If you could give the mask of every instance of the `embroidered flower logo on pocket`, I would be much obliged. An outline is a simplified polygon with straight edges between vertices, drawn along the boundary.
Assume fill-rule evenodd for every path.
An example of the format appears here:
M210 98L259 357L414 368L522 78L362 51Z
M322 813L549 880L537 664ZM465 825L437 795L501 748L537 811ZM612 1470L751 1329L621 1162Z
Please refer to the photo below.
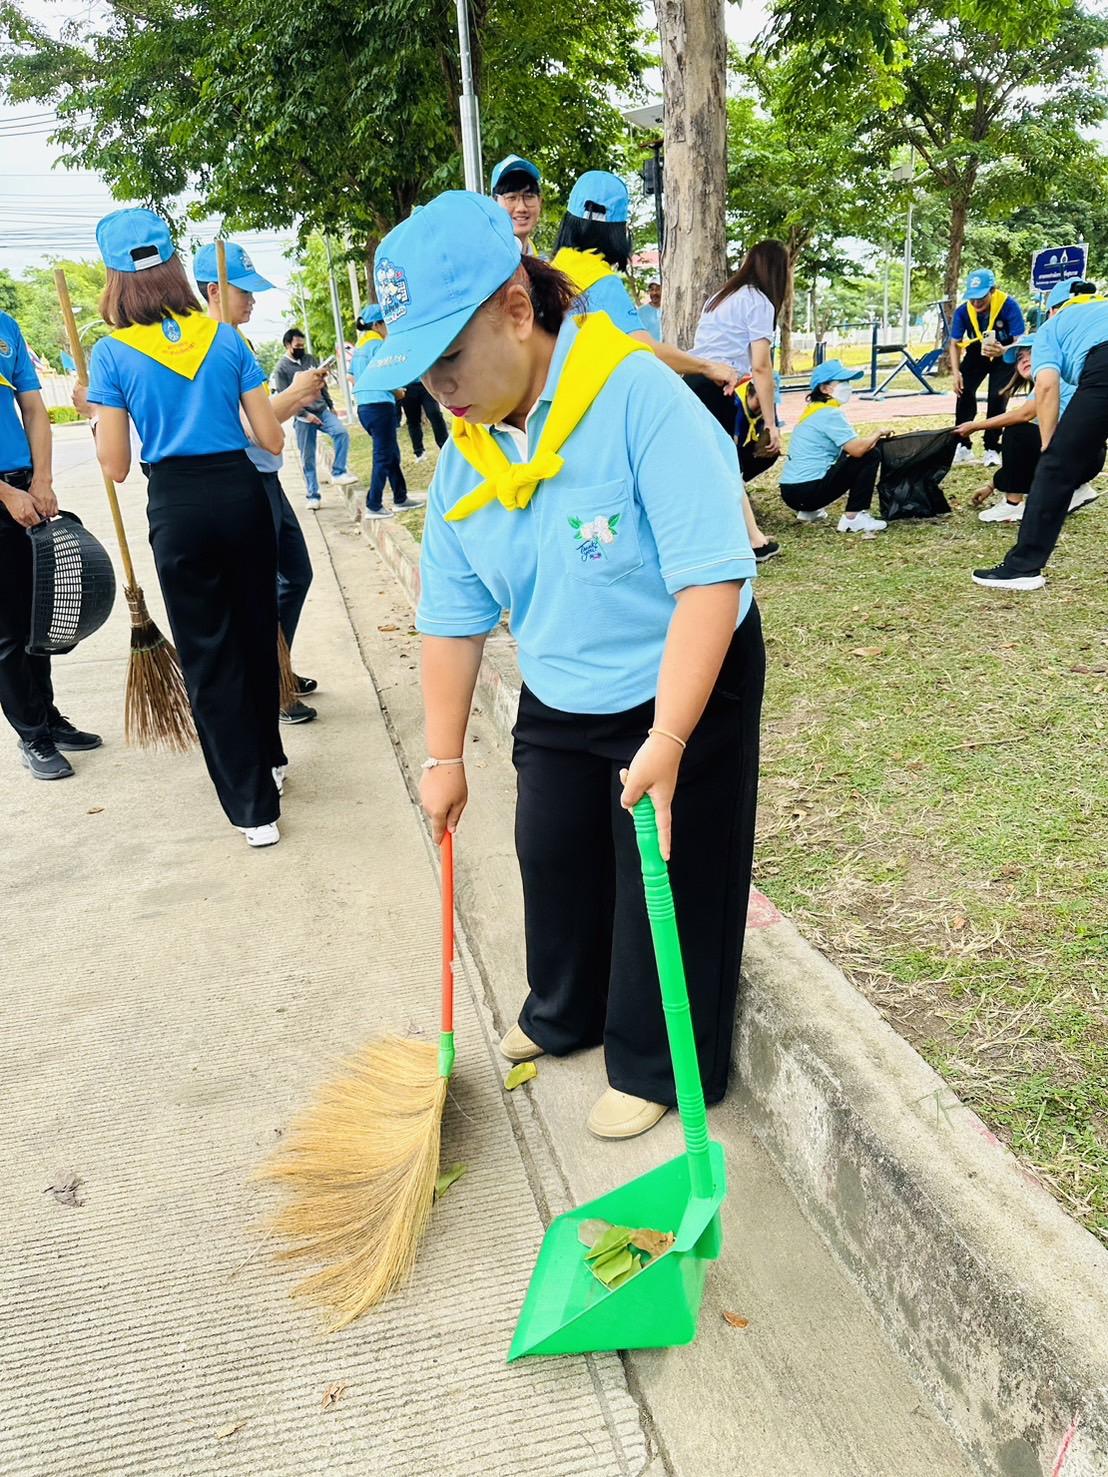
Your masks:
M579 544L579 555L583 562L604 558L603 546L612 544L616 540L621 514L617 513L608 517L600 516L590 522L585 522L575 517L570 517L568 521Z

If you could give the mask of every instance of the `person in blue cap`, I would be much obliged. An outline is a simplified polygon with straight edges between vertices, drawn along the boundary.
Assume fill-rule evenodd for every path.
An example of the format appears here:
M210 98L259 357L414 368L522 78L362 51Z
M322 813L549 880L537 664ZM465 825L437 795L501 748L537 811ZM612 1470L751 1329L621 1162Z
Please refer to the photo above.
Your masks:
M367 519L379 519L393 516L393 511L422 506L426 499L409 493L402 468L397 433L397 397L395 392L376 387L359 388L358 381L374 347L386 340L387 330L379 304L370 304L363 308L355 324L359 334L350 363L350 374L354 381L354 396L360 423L373 442L373 467L363 516ZM383 495L386 484L391 488L394 509L383 507Z
M497 163L491 172L490 187L492 197L509 215L514 233L524 254L535 254L533 236L541 218L543 200L541 175L536 165L516 154L511 154Z
M190 284L165 221L146 209L124 209L102 218L95 234L108 273L99 312L112 331L92 349L88 401L100 409L95 442L103 471L117 483L126 480L132 462L128 418L134 421L149 468L148 511L151 547L208 772L225 813L253 847L278 842L279 791L286 763L280 739L275 530L260 474L246 455L248 440L240 415L244 414L254 443L275 455L283 448L283 433L270 405L261 369L241 334L205 313Z
M1001 393L1010 376L1002 357L1005 349L1026 330L1024 316L1016 300L997 287L992 270L980 268L970 272L966 283L966 300L956 308L951 324L949 352L956 402L955 414L956 426L976 418L977 390L987 378L987 415L991 418L1003 412ZM994 428L985 432L984 464L991 467L1000 465L1000 432ZM968 436L962 435L954 459L954 465L973 462L973 454Z
M579 289L551 265L521 253L506 213L484 196L448 191L389 233L376 255L377 294L390 330L359 381L389 388L417 376L457 420L436 468L423 532L419 611L428 756L421 791L436 839L456 828L467 801L464 742L483 645L508 610L523 679L513 754L518 777L516 844L523 883L529 992L518 1021L501 1043L510 1061L604 1045L609 1088L593 1108L587 1126L602 1137L628 1137L650 1128L676 1100L629 809L644 793L652 796L671 869L707 1099L718 1102L726 1087L752 856L764 650L749 583L756 570L742 515L743 492L733 445L681 381L602 313L573 312Z
M1020 524L1018 540L998 566L973 571L973 582L986 587L1026 591L1040 589L1045 583L1044 569L1053 552L1078 487L1087 482L1108 437L1108 298L1096 293L1088 282L1067 282L1058 283L1047 299L1048 317L1033 338L1031 365L1041 449ZM1064 404L1064 384L1076 386Z
M260 473L270 505L277 536L277 592L279 624L290 652L313 575L311 562L303 532L280 481L283 453L274 454L248 441L247 454ZM241 331L252 315L255 293L272 290L274 285L257 272L241 244L225 242L225 252L229 297L226 320ZM327 373L320 368L297 373L288 389L270 397L270 405L278 421L283 424L320 397ZM218 322L221 316L216 245L212 243L204 246L194 259L193 269L198 290L210 316ZM318 711L304 702L302 697L318 689L317 679L293 674L297 690L297 699L281 711L282 723L299 724L315 720ZM242 334L253 353L255 346Z
M20 327L14 318L0 311L0 709L17 736L21 762L35 780L70 778L74 772L64 752L97 748L102 741L99 735L79 731L55 706L50 657L29 654L33 575L31 542L26 531L59 512L52 484L52 432L37 373Z
M841 533L874 533L886 530L886 522L869 514L881 461L876 444L888 433L880 432L867 437L857 436L842 409L852 395L852 381L862 378L862 370L851 371L836 358L815 366L810 377L809 403L792 434L780 482L782 500L796 512L798 521L812 523L826 518L825 508L845 495L847 504L836 528Z
M648 283L648 293L647 302L638 306L638 314L642 328L656 341L662 341L661 311L662 291L660 282L653 280Z

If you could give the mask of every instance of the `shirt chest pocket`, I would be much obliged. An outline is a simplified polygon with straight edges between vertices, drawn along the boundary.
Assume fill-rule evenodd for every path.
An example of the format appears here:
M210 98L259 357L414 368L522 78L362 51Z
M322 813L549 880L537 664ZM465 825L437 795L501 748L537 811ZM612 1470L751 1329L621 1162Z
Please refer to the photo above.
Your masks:
M634 505L626 484L622 480L578 488L559 489L559 510L554 527L554 535L561 549L566 570L574 578L586 584L601 586L611 585L642 567L643 563Z

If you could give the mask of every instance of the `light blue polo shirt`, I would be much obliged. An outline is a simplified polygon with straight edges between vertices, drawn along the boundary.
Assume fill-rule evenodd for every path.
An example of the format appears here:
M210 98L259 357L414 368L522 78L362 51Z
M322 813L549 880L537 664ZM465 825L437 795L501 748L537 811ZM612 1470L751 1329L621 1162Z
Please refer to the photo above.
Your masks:
M614 272L594 283L585 293L583 299L588 312L605 311L617 328L628 334L640 333L644 330L638 309L633 302L621 277Z
M0 472L21 470L32 466L31 452L16 398L17 394L39 390L41 386L22 333L15 319L0 311L0 373L10 384L0 384Z
M389 391L378 389L363 389L358 387L358 381L367 364L371 353L382 340L381 334L373 334L366 343L356 346L351 357L350 372L355 381L354 398L356 405L365 405L385 403L394 405L398 403L395 396Z
M1088 353L1094 348L1108 342L1108 302L1091 302L1063 308L1047 320L1036 332L1032 348L1032 378L1045 368L1055 369L1063 380L1077 386Z
M782 485L806 483L820 480L836 462L844 445L855 437L855 432L841 409L833 406L816 412L798 425L791 434L787 458L779 480Z
M488 633L508 609L524 682L545 704L572 713L622 712L653 698L676 593L687 587L753 579L757 570L743 519L743 489L733 445L689 389L651 353L633 353L620 364L560 452L565 464L558 477L541 484L526 509L511 512L495 501L460 522L446 523L444 513L482 480L451 439L443 449L435 472L423 535L418 629L427 635L460 637ZM527 425L529 448L534 453L568 351L579 329L569 316L560 333L547 382ZM521 461L512 434L496 427L492 434L510 462ZM743 584L740 621L752 605L751 587Z
M661 341L661 310L648 302L637 309L640 327L651 335L655 340Z
M90 359L89 402L128 410L142 442L145 459L153 464L171 457L185 457L248 449L249 443L239 417L240 396L265 383L265 376L244 338L232 326L221 324L202 364L192 381L111 336L96 342Z
M1059 421L1066 410L1076 391L1076 386L1064 379L1059 379ZM1030 402L1034 402L1036 397L1033 389L1026 398Z

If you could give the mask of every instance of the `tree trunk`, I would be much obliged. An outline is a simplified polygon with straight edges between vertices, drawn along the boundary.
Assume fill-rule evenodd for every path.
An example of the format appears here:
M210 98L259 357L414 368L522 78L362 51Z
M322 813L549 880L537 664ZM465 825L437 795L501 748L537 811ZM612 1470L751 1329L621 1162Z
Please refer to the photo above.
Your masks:
M785 294L777 319L779 338L779 372L784 375L792 372L792 339L795 305L795 277L797 261L806 241L790 232L786 242L788 262L788 272Z
M960 193L952 199L949 245L947 256L944 286L945 290L948 321L960 299L961 272L967 213L968 196Z
M726 160L726 45L723 0L656 0L665 105L665 146L664 175L665 243L661 261L665 301L664 338L684 348L692 345L703 302L727 277L725 204L727 197Z

